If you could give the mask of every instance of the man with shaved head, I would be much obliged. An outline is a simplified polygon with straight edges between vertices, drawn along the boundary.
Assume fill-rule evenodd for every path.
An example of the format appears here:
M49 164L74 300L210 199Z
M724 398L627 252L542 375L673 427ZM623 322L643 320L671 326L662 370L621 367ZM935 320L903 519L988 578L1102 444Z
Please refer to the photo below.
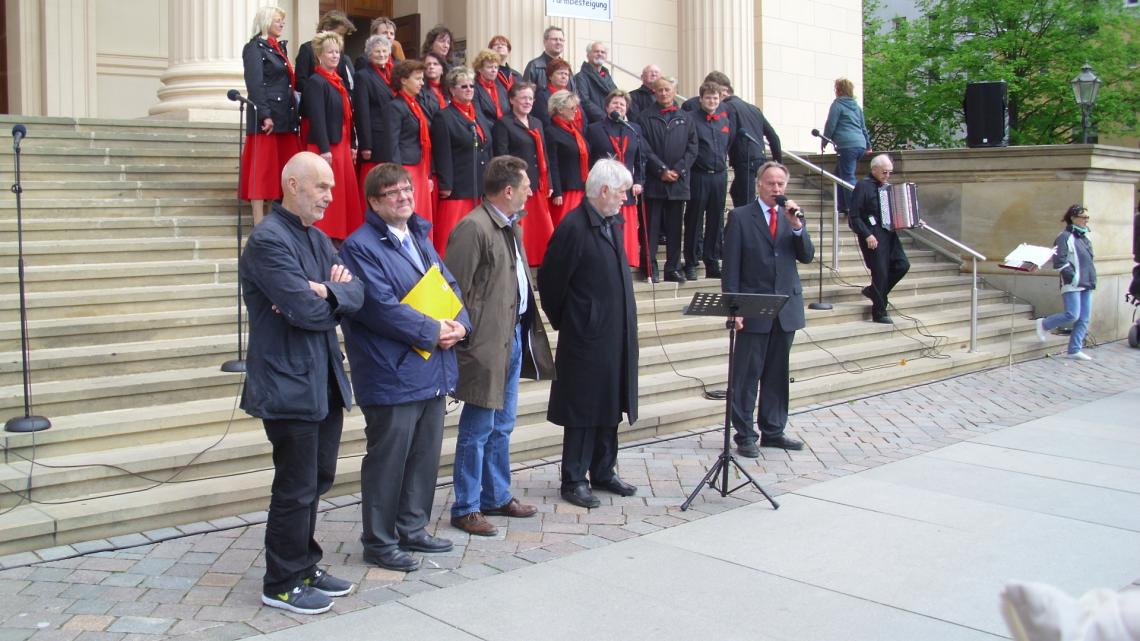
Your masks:
M641 112L654 107L656 100L654 85L663 74L659 66L655 64L649 64L644 67L640 77L643 85L630 92L631 101L629 105L629 120L639 120Z
M330 597L347 595L355 585L328 574L318 566L323 553L314 536L319 496L332 488L345 409L351 408L351 389L343 367L336 330L341 315L356 311L363 304L363 289L339 259L328 236L314 226L331 202L334 179L330 164L312 152L301 152L291 158L282 171L283 198L252 231L239 262L239 276L249 316L249 344L246 360L247 376L241 398L241 409L262 420L273 451L274 475L265 535L266 563L262 597L263 604L301 614L319 614L332 608Z

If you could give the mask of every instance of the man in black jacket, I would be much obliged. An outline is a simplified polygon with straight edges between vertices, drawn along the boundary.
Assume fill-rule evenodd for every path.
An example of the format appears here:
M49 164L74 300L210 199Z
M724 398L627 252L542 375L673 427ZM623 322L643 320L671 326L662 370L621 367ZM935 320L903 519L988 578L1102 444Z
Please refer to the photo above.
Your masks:
M735 96L730 79L723 73L715 71L706 75L706 82L714 82L722 86L722 104L732 116L735 128L733 140L729 148L729 162L734 171L734 178L729 189L734 207L740 207L756 200L755 177L758 168L766 162L766 158L763 141L766 140L776 162L782 162L782 153L780 139L759 108Z
M592 123L607 117L604 111L606 98L616 87L611 75L605 66L608 50L605 43L598 41L592 43L587 49L587 61L582 63L580 72L574 77L583 108Z
M640 119L641 113L654 107L656 99L653 87L662 74L660 67L655 64L649 64L642 69L641 76L642 85L630 92L629 119L635 121Z
M698 139L698 152L692 171L691 198L686 206L684 221L684 241L685 279L693 280L697 279L697 260L703 260L708 278L719 278L721 274L720 263L721 243L727 184L727 150L735 132L735 125L730 114L721 103L721 85L707 81L700 86L698 109L693 113ZM702 224L704 229L702 243L701 236Z
M548 85L547 66L553 59L562 57L565 50L566 40L562 29L555 26L548 26L543 33L544 52L537 57L528 62L524 69L523 78L535 84L536 88L544 88ZM570 84L570 90L576 92L575 79L571 75Z
M262 603L300 614L318 614L331 609L330 597L347 595L354 586L319 569L322 552L314 537L319 497L333 485L343 419L343 410L351 407L351 389L343 367L336 330L340 316L358 310L363 302L363 289L338 259L329 238L314 225L331 201L333 174L329 164L316 154L301 151L285 165L282 176L283 198L251 233L239 262L239 274L249 317L250 341L246 359L247 375L241 398L241 409L263 421L266 434L273 447L274 476L265 536L266 560Z
M895 231L884 225L884 217L889 215L885 190L889 187L888 180L893 171L893 165L888 155L880 154L872 159L870 169L871 175L858 181L852 194L848 222L850 227L856 234L865 263L871 274L871 284L862 290L863 295L872 301L872 322L887 324L893 323L887 312L889 293L908 271L910 264Z

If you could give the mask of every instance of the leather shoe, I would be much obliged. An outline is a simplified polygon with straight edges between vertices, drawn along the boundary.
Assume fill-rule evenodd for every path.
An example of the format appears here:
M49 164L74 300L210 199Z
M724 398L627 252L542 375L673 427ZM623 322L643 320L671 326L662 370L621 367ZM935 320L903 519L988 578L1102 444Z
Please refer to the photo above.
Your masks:
M476 511L457 517L452 517L450 523L454 527L475 536L483 536L489 537L497 535L497 528L487 520L481 512Z
M861 289L861 294L868 299L873 300L872 290L870 286L867 286Z
M722 272L719 264L715 263L706 263L705 276L712 279L718 279L722 277Z
M778 448L786 450L802 450L804 446L803 442L783 435L769 438L761 438L760 447L767 447Z
M398 548L394 548L380 553L373 552L366 549L363 556L365 562L377 566L394 571L409 572L417 570L420 565L420 560Z
M672 270L670 271L666 271L664 275L664 281L669 282L675 282L681 284L687 283L685 276L678 270Z
M609 480L602 482L591 482L592 489L599 489L625 497L636 495L637 489L635 486L624 481L615 475Z
M889 315L884 315L882 316L873 317L871 322L882 324L893 324L893 321Z
M737 454L742 457L747 458L752 458L754 459L759 457L759 450L755 442L748 442L746 443L741 443L737 444Z
M562 498L568 502L579 507L590 508L600 507L601 502L591 492L587 483L580 483L568 489L564 488L561 493Z
M697 268L694 266L686 266L683 271L686 281L695 281L698 279L697 272Z
M496 508L482 510L484 515L493 516L505 516L515 518L525 518L534 516L538 511L537 507L533 505L525 504L520 503L517 498L512 498L505 504Z
M447 539L430 535L425 532L419 534L399 542L399 548L408 551L416 551L426 553L440 553L450 551L453 547L453 542Z

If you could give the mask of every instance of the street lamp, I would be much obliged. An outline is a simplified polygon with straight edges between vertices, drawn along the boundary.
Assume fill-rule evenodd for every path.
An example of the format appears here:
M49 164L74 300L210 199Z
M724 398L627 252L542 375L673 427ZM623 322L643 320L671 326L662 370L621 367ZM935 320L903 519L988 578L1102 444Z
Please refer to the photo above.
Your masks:
M1088 144L1088 131L1091 125L1090 120L1090 112L1096 101L1100 86L1102 82L1093 71L1090 65L1087 63L1083 65L1081 72L1070 83L1073 90L1075 99L1082 112L1082 144Z

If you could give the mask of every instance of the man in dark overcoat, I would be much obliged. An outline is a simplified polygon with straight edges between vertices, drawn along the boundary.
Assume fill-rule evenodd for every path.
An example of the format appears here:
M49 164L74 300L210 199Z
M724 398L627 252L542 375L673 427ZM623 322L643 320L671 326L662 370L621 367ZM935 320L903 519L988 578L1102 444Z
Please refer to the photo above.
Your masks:
M778 294L789 296L776 318L743 318L732 357L731 415L738 452L743 457L758 458L757 431L753 425L754 412L760 432L760 446L796 450L803 449L803 443L785 435L789 397L789 358L795 331L806 326L801 284L796 263L811 263L815 250L803 221L796 216L799 207L791 199L780 205L776 197L784 195L789 172L781 163L769 162L760 167L756 178L757 201L730 211L724 234L722 291L733 293ZM759 385L759 412L756 404Z
M241 409L263 420L265 432L273 447L274 477L265 534L265 563L262 603L300 614L319 614L331 608L330 597L348 594L354 586L319 569L322 551L314 536L319 497L333 486L345 408L351 408L352 393L342 362L336 330L341 315L354 312L363 304L363 288L338 258L329 238L314 225L330 202L334 178L330 165L316 154L302 151L285 164L282 174L283 198L252 231L239 261L239 275L249 316L249 346L246 358L247 376L241 396Z
M622 220L618 213L633 182L627 167L613 159L601 159L592 167L586 182L586 200L563 218L553 235L537 278L542 305L553 328L559 331L555 362L557 379L552 383L547 420L564 427L561 496L570 503L587 508L601 505L589 487L631 497L637 489L616 476L617 432L623 411L632 425L637 419L637 376L638 356L637 323L632 281L622 241Z

